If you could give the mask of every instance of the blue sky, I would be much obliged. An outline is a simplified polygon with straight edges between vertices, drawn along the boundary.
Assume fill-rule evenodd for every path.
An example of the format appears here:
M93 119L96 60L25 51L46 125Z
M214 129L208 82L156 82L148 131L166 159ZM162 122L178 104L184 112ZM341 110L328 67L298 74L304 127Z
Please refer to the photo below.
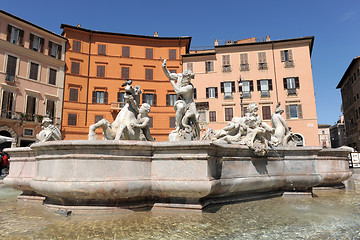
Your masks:
M261 0L253 1L244 0L230 1L215 1L211 0L203 1L189 0L175 1L141 1L137 0L129 1L112 1L108 0L98 1L49 1L39 0L27 1L1 0L0 8L8 12L61 35L60 25L63 23L72 25L81 24L82 27L95 30L144 35L152 35L156 30L161 37L192 36L191 48L205 48L214 47L214 39L225 40L236 40L251 37L263 38L269 34L272 40L276 40L309 36L315 36L312 58L313 75L317 107L318 123L323 124L334 124L341 114L341 99L340 92L336 87L352 59L360 54L360 1L356 0L307 0L295 1L289 0L265 1Z

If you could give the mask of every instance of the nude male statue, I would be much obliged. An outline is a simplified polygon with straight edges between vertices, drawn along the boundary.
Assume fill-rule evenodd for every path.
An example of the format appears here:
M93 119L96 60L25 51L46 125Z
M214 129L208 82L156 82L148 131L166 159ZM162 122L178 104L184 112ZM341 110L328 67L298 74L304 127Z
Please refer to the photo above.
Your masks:
M172 132L180 132L184 128L185 132L189 133L194 130L195 132L195 139L199 139L200 129L198 119L198 114L196 109L196 105L193 98L194 88L191 83L191 79L193 79L194 75L191 70L186 70L182 73L170 73L166 67L166 59L162 61L162 67L165 74L170 80L174 90L177 95L177 100L174 106L176 114L175 117L175 130Z

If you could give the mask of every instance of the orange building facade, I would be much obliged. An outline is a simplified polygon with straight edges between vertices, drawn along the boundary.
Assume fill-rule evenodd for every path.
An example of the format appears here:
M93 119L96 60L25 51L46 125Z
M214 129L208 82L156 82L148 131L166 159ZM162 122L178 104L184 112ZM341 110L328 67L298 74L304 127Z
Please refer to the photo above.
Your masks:
M311 55L314 37L309 37L271 41L268 36L265 41L260 42L252 38L233 42L229 41L222 45L215 41L215 49L192 51L188 54L183 56L184 69L191 69L195 74L195 78L192 82L196 90L196 101L200 119L200 125L204 133L207 128L221 129L234 117L244 116L247 106L254 101L259 107L258 114L267 124L271 125L271 116L279 102L285 111L283 115L291 129L295 133L303 140L301 145L310 146L319 146L316 107L311 62ZM240 79L242 86L238 86Z
M167 66L171 72L182 72L182 55L188 54L191 37L158 37L156 32L153 36L146 36L106 32L95 31L73 26L61 24L63 31L62 35L68 39L65 62L67 67L65 77L63 112L62 123L62 132L64 140L73 139L87 139L90 126L102 118L113 121L123 105L124 88L122 84L129 78L133 81L132 86L139 85L142 91L141 103L145 102L151 104L150 120L150 127L151 135L158 141L166 141L169 133L173 129L175 113L173 105L175 92L162 70L160 58L168 59ZM98 128L97 132L100 138L102 130Z

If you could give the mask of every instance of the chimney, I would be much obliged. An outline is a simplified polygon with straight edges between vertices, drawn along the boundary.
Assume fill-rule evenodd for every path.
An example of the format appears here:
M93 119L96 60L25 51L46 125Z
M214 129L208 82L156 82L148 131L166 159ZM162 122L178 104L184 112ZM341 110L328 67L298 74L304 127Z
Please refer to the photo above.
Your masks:
M218 46L218 39L215 39L215 46Z
M154 32L154 37L158 37L158 32Z

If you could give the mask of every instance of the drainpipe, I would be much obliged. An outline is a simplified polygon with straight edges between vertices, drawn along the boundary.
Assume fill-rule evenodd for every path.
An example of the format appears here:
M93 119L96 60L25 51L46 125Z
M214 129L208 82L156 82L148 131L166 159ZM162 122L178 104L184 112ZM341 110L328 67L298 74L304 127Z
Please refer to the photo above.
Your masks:
M274 48L274 42L272 42L272 50L273 62L274 70L274 74L275 80L274 78L275 86L275 90L277 103L279 102L278 95L278 88L277 79L276 68L275 63Z
M91 48L91 38L93 31L91 31L89 37L89 45L88 62L88 66L87 83L87 89L86 100L86 104L85 121L85 126L87 126L88 107L88 103L89 89L90 72L90 64Z

